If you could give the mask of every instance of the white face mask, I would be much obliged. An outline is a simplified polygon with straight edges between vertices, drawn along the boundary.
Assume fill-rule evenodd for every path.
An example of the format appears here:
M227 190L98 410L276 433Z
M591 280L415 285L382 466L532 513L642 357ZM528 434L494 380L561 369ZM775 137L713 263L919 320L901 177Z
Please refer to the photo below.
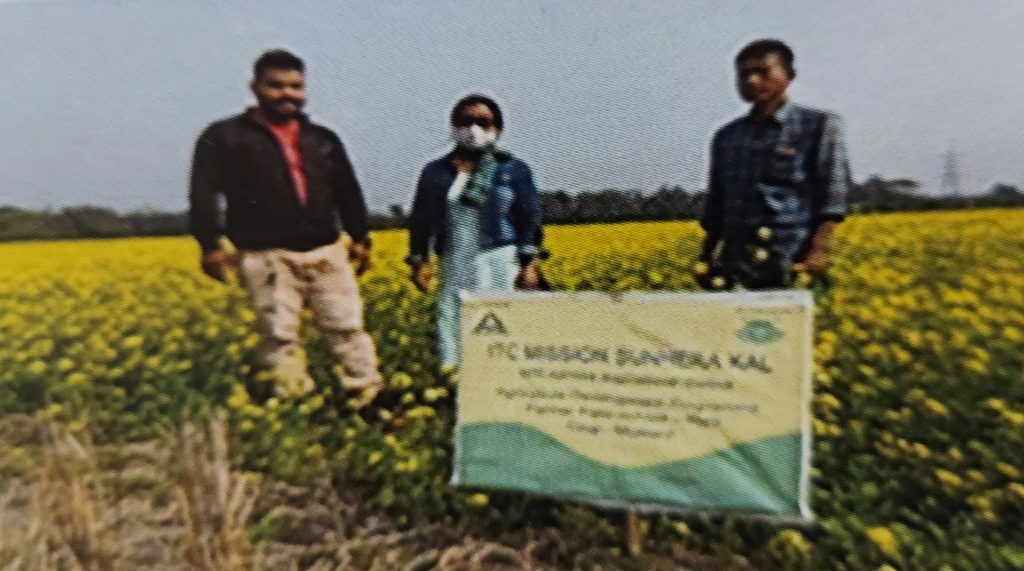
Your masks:
M456 144L463 148L471 150L481 150L487 147L492 146L496 143L498 136L498 131L488 131L477 125L472 125L468 127L461 127L453 129L453 138Z

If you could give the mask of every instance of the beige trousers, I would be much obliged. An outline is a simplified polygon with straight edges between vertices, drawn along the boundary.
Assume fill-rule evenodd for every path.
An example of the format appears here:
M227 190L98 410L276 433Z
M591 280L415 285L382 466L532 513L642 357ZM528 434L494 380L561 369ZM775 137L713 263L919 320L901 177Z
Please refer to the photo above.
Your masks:
M299 328L303 307L311 308L316 324L333 354L344 370L342 381L344 388L364 388L381 382L373 340L364 329L363 308L354 271L348 260L347 251L339 244L332 244L306 252L300 252L284 249L244 250L240 252L239 277L251 300L256 314L261 338L257 353L263 364L287 376L298 375L308 380L308 373L299 346Z

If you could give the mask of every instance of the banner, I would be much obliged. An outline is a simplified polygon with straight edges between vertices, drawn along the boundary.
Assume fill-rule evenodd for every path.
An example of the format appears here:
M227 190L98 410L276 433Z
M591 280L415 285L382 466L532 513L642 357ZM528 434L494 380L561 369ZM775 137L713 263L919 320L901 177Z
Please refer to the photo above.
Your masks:
M459 376L454 484L523 491L641 509L740 511L810 519L807 496L810 455L809 415L813 302L808 291L601 294L595 293L462 293L462 361Z

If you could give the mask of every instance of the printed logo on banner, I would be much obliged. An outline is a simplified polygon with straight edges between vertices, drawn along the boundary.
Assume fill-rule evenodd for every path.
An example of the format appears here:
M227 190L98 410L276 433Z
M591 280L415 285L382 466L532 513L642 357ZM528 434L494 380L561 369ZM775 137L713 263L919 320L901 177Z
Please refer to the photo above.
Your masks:
M785 336L784 332L773 323L766 320L750 320L737 334L737 338L750 343L759 344L766 344L775 342L780 340Z
M472 330L473 335L488 334L508 335L508 331L504 324L494 312L487 312L484 316Z

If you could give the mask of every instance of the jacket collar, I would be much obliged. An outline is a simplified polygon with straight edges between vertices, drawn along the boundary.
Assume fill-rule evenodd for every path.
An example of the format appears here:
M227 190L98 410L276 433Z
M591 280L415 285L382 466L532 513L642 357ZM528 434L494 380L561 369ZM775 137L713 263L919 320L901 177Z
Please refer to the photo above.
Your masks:
M262 126L265 124L261 120L258 114L259 108L256 106L249 106L242 114L242 116L246 121ZM300 111L295 115L301 125L308 125L310 122L308 115Z
M504 163L508 161L512 158L512 154L504 149L497 148L493 151L496 160L500 163ZM451 160L455 152L454 148L444 155L441 159L442 162L451 166Z
M781 125L786 123L787 120L792 116L798 106L788 99L780 108L776 110L774 114L764 119L769 119ZM755 111L752 107L747 116L748 120L755 121L762 120L755 115Z

